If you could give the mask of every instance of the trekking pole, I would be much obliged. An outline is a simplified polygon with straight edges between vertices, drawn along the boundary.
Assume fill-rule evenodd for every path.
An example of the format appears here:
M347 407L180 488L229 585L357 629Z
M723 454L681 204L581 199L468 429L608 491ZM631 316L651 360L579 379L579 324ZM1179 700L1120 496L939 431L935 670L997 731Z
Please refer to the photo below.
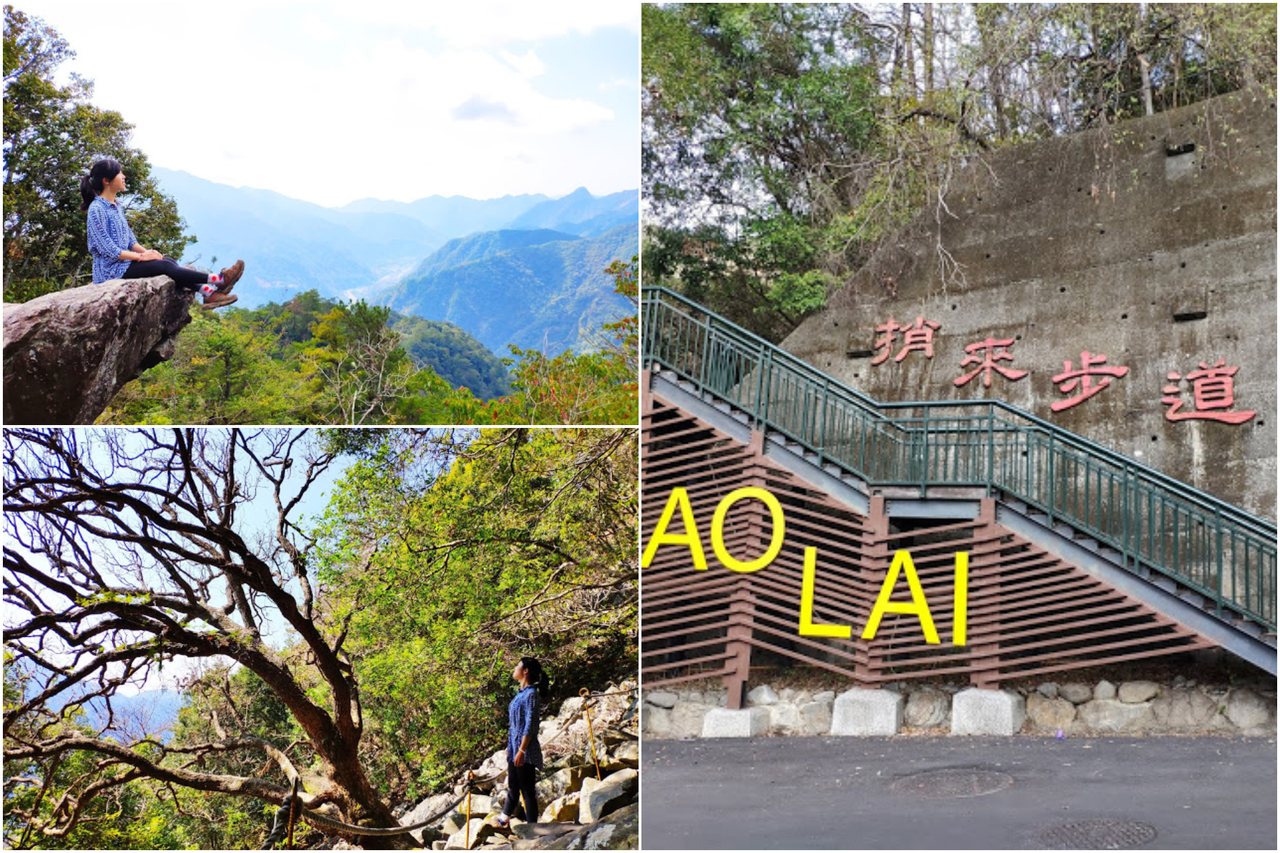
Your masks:
M590 690L584 687L580 691L580 696L584 698L583 710L587 720L592 757L597 771L597 776L598 780L602 780L602 776L597 758L589 710Z
M294 840L294 830L296 810L300 777L295 776L290 803L288 830L287 849L292 851Z
M464 849L470 849L469 838L469 833L471 814L471 790L473 786L474 774L474 770L468 770L467 777L467 793L465 823L464 845Z

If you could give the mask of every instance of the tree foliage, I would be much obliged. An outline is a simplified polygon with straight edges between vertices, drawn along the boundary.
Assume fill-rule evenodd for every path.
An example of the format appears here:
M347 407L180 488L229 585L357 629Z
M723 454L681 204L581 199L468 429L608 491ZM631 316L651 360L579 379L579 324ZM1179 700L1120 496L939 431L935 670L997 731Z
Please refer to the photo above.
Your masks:
M129 145L131 127L118 112L98 109L89 102L93 83L74 75L67 85L58 85L54 79L58 66L75 55L65 40L40 20L5 4L3 140L4 198L4 301L22 302L46 292L89 282L92 274L85 215L81 210L80 180L95 160L108 155L120 161L129 179L129 192L119 198L132 227L153 248L177 258L194 238L183 233L185 226L172 199L160 192L150 177L150 164L143 153Z
M651 214L643 251L647 281L670 285L773 340L784 336L911 221L936 224L949 215L945 197L958 164L997 147L1079 130L1183 105L1248 85L1276 86L1275 7L1261 4L905 4L646 4L643 11L642 153L644 190ZM943 283L963 278L941 242L937 243L937 275Z
M637 448L634 430L502 430L474 434L367 434L367 459L350 469L330 505L322 538L320 577L335 620L343 619L367 710L380 724L372 740L389 783L420 791L443 780L462 760L491 750L503 727L512 664L520 655L537 655L552 674L557 700L576 694L580 687L633 674L637 620L636 512Z
M343 429L320 435L299 431L6 430L4 596L6 606L4 691L5 835L9 846L147 848L256 846L266 834L270 815L298 778L307 804L348 822L390 823L390 803L421 794L499 747L514 658L537 653L552 674L557 699L634 674L636 662L637 447L634 430L399 431ZM129 714L128 693L155 681L162 669L181 678L183 707L168 721ZM320 523L307 523L301 511L340 459L346 466Z

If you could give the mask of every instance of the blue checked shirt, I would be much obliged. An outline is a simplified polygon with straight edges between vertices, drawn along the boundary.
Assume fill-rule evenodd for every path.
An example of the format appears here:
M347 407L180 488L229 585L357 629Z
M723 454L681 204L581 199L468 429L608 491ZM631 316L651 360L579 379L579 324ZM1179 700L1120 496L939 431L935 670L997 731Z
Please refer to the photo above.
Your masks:
M509 704L508 761L513 761L523 738L529 734L531 740L525 754L525 765L540 768L544 763L538 738L540 721L536 688L531 685L520 690Z
M97 196L90 205L87 216L88 245L92 256L93 270L93 282L98 283L123 277L131 261L119 258L120 252L130 250L138 242L121 210L115 203L109 202L101 196Z

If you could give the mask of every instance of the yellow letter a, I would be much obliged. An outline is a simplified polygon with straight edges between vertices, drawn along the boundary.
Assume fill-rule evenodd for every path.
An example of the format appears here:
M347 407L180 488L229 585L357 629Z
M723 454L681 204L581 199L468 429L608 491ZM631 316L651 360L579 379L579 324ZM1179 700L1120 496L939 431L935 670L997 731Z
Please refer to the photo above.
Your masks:
M695 568L699 570L707 570L707 565L686 488L678 487L673 489L655 530L648 542L642 557L641 566L646 569L650 564L660 544L683 544L689 547ZM684 534L667 533L667 528L677 508L680 510L685 532Z
M866 627L861 636L866 640L874 639L883 615L889 613L914 614L919 618L927 643L932 644L940 643L929 609L917 576L911 556L907 550L897 550L895 554L888 574L883 584ZM905 568L912 598L911 602L893 602L889 600L892 594L900 570Z

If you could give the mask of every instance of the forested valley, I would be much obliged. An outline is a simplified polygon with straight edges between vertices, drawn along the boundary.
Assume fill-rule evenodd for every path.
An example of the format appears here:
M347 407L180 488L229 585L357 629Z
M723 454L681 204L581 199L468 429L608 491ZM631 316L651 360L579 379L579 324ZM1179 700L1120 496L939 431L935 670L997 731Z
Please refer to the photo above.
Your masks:
M4 436L5 496L4 835L6 847L60 849L241 848L261 846L276 808L297 779L307 808L323 808L345 822L391 826L393 807L418 800L502 745L514 660L537 655L553 678L550 705L635 675L637 634L637 448L635 431L610 429L375 430L7 429ZM180 690L178 710L145 699Z
M173 357L125 386L98 420L98 424L602 424L635 422L637 409L637 260L626 261L633 247L622 256L584 258L575 268L591 298L624 312L596 310L577 319L570 342L544 349L527 341L495 354L458 325L404 314L363 302L336 302L313 290L248 311L232 307L210 313L193 306L191 325L181 331ZM80 179L97 157L110 156L121 162L129 182L121 204L136 235L169 258L181 258L194 239L174 200L161 190L145 153L130 143L132 127L119 112L94 106L92 82L74 74L66 85L58 82L58 67L75 55L71 45L39 19L6 4L4 40L4 301L14 304L88 283L92 277L84 214L80 210Z

